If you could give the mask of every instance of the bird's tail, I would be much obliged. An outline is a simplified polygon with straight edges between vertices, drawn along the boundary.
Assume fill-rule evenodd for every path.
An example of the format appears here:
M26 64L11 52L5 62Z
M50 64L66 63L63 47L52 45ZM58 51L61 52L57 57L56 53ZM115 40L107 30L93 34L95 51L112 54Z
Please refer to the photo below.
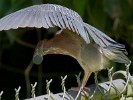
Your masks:
M128 64L130 64L130 60L128 58L125 54L126 53L127 54L125 49L121 50L119 50L119 49L108 46L109 47L102 48L102 52L105 56L106 57L111 60L115 61L116 62ZM125 52L125 53L124 54L124 52Z

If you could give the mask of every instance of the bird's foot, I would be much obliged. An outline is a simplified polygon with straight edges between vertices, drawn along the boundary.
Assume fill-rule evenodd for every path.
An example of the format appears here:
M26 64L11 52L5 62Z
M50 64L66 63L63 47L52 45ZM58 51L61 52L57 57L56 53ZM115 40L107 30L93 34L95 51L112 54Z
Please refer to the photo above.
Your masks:
M82 95L88 98L89 96L89 91L90 91L88 87L80 88L82 87L73 87L70 89L68 90L71 91L77 92L77 93Z

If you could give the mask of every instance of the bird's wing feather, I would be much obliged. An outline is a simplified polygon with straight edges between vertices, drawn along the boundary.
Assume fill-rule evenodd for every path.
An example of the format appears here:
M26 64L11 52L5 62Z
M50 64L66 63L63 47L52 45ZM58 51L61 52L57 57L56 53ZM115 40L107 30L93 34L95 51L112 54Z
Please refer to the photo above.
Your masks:
M86 43L90 43L89 34L95 42L100 46L104 53L107 57L110 56L111 53L119 56L119 60L125 56L122 56L122 53L126 51L124 45L120 44L115 41L99 30L88 24L83 22L83 21L79 14L74 11L62 6L57 5L53 4L42 4L40 5L36 5L29 7L25 8L10 14L0 19L0 31L4 30L15 29L19 28L20 27L24 28L25 27L33 27L40 28L42 27L47 28L57 26L63 29L69 28L68 29L73 31L80 35L86 42ZM115 52L113 52L113 50L118 51L116 50L120 51L119 53ZM109 52L104 52L107 51Z
M0 19L0 31L4 30L15 29L16 29L20 27L24 28L25 27L34 27L38 28L42 27L47 28L57 26L61 28L67 29L65 28L67 28L77 33L88 43L90 42L88 34L85 32L82 19L79 15L79 14L72 10L68 9L68 8L53 4L43 4L39 5L35 5L30 7L25 8L10 14Z
M84 23L85 28L86 30L89 34L100 47L106 47L111 46L109 47L115 48L121 50L123 50L125 47L125 45L118 43L102 32L94 27L86 23Z

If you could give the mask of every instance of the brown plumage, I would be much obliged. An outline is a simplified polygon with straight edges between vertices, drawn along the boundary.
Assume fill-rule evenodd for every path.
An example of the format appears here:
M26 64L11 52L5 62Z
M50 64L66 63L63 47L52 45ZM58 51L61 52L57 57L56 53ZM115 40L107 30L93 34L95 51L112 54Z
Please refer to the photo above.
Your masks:
M52 54L59 54L68 55L72 57L77 60L81 67L83 68L84 72L84 76L82 82L81 87L85 87L87 81L92 72L98 71L103 69L106 68L109 61L109 60L113 60L117 59L117 54L112 54L114 53L108 54L111 56L109 57L105 54L107 53L104 49L102 52L101 47L94 43L91 43L87 44L82 38L75 33L71 31L67 30L62 30L64 31L58 31L62 34L59 34L55 35L52 39L48 40L43 40L39 42L37 47L35 51L35 54L33 58L33 61L38 64L39 63L43 60L43 55ZM129 63L129 61L127 57L123 54L121 55L124 56L126 60L123 61L126 61L122 63ZM41 59L41 61L37 61L40 59ZM39 55L40 54L42 55Z
M116 42L105 34L92 26L84 22L78 13L72 10L62 6L53 4L39 4L41 5L36 5L29 7L25 8L10 14L0 19L0 31L4 30L15 29L19 28L19 27L23 28L28 27L32 27L41 28L41 27L45 28L54 27L56 26L62 29L63 31L61 34L57 35L50 40L45 40L40 42L35 50L35 53L33 59L34 63L39 64L41 63L43 59L43 55L50 54L63 54L71 56L77 60L83 69L84 69L85 73L82 83L82 87L84 87L91 73L102 69L106 67L106 65L108 62L108 60L113 60L117 62L128 64L130 63L130 61L125 55L126 53L125 46Z

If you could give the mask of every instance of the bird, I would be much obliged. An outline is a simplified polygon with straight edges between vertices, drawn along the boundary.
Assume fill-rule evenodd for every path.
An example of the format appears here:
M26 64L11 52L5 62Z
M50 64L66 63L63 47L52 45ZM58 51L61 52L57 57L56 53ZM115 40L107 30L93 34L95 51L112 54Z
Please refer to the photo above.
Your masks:
M88 44L82 39L84 38L79 37L77 33L71 31L66 29L62 29L64 30L59 30L53 38L49 39L45 39L39 42L37 46L36 47L35 52L33 58L34 63L39 64L43 61L43 57L44 55L53 54L58 54L67 55L76 59L84 71L84 74L83 79L81 85L82 88L84 88L90 75L93 73L91 72L96 72L106 68L106 67L109 63L109 60L113 60L118 62L123 63L129 64L130 62L128 58L122 53L123 52L112 48L106 48L102 51L100 47L100 46L93 42L92 42Z
M91 25L87 23L83 22L83 21L80 15L76 12L66 7L60 6L62 5L50 4L38 4L40 5L35 5L19 10L4 17L0 19L0 31L12 29L23 28L29 27L42 28L42 27L47 29L51 27L55 27L56 26L62 29L55 33L54 37L50 39L45 39L39 42L35 48L35 52L33 56L33 62L36 64L41 64L43 60L43 56L49 54L61 54L68 55L76 59L84 71L84 76L81 84L81 88L84 88L92 72L100 71L101 70L106 68L106 66L111 60L115 62L127 64L130 64L130 61L127 56L127 52L125 48L125 45L119 43L112 39L104 33Z

